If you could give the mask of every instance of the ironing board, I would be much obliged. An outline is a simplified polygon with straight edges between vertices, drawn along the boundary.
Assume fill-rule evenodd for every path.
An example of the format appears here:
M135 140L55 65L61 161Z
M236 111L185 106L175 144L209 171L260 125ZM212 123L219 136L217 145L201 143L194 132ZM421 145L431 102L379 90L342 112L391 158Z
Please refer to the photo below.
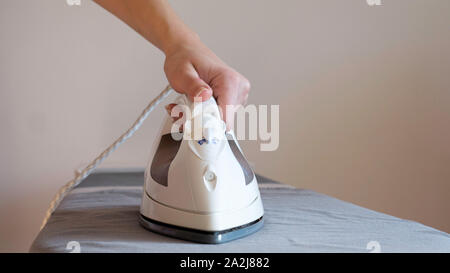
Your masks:
M29 252L69 252L74 241L82 252L157 252L161 253L184 252L369 252L373 251L390 252L450 252L450 238L449 234L415 222L401 219L367 209L309 190L292 188L257 175L265 210L265 223L263 228L258 232L242 239L219 245L198 244L167 237L150 232L138 224L139 208L144 178L142 172L129 172L127 173L94 173L67 195L32 244Z

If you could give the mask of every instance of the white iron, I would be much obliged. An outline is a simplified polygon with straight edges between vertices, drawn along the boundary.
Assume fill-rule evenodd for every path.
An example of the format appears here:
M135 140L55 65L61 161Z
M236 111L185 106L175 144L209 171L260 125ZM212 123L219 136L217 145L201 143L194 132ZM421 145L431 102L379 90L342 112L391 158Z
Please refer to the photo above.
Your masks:
M245 158L232 131L226 132L224 123L221 119L217 105L213 97L204 103L192 103L184 96L180 96L176 103L185 106L182 120L175 122L183 125L183 134L178 130L173 130L174 124L172 118L167 118L163 127L160 137L154 145L154 154L145 172L145 182L140 212L140 223L145 227L155 232L174 237L202 243L222 243L243 237L260 229L263 224L263 216L264 212L256 178Z

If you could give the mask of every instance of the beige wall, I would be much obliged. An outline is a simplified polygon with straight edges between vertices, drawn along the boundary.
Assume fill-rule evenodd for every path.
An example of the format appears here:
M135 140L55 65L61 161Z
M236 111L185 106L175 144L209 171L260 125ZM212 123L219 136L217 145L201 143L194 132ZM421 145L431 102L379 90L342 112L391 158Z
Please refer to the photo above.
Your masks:
M383 6L369 7L364 0L294 1L222 1L212 0L186 1L171 1L178 12L223 59L250 79L253 87L250 102L258 104L280 104L281 126L281 143L277 152L259 152L257 143L243 143L246 154L259 173L299 187L313 189L373 209L426 224L450 233L450 79L449 75L450 63L450 0L382 0ZM165 84L162 55L122 23L88 0L81 0L81 7L70 7L62 0L0 0L0 178L0 251L26 251L37 232L47 206L56 190L72 176L74 169L95 156L130 124L145 105ZM160 108L132 140L121 147L107 162L108 166L139 167L147 162L149 150L163 114Z

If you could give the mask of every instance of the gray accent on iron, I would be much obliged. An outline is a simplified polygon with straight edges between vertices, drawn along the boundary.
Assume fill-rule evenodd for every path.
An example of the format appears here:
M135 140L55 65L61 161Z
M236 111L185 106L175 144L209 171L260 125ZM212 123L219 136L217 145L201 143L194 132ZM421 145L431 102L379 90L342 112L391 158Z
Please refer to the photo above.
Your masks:
M173 138L171 133L160 136L162 137L154 156L150 169L150 174L154 181L164 186L168 187L168 176L169 168L171 163L175 157L180 147L181 140L176 140Z
M250 184L253 181L254 177L254 173L251 168L244 156L237 145L237 144L234 139L230 134L226 134L227 136L228 142L231 149L235 157L239 163L241 167L244 174L245 178L246 185Z
M140 224L145 228L156 233L176 238L204 244L219 244L228 242L239 239L254 233L262 228L264 222L263 217L241 226L221 231L212 232L199 230L183 227L168 224L156 221L141 215L140 214L139 220Z

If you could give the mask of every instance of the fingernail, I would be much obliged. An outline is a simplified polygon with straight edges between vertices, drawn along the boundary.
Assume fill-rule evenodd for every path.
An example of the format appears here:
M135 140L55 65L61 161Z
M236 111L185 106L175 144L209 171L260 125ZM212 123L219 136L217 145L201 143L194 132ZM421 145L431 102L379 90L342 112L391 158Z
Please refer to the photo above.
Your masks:
M194 99L197 98L203 99L203 96L205 96L209 93L209 89L208 88L204 88L204 87L200 89L201 90L197 92L194 98Z
M202 88L202 90L201 88L199 92L198 92L196 96L200 96L204 93L209 92L209 89L207 88Z

